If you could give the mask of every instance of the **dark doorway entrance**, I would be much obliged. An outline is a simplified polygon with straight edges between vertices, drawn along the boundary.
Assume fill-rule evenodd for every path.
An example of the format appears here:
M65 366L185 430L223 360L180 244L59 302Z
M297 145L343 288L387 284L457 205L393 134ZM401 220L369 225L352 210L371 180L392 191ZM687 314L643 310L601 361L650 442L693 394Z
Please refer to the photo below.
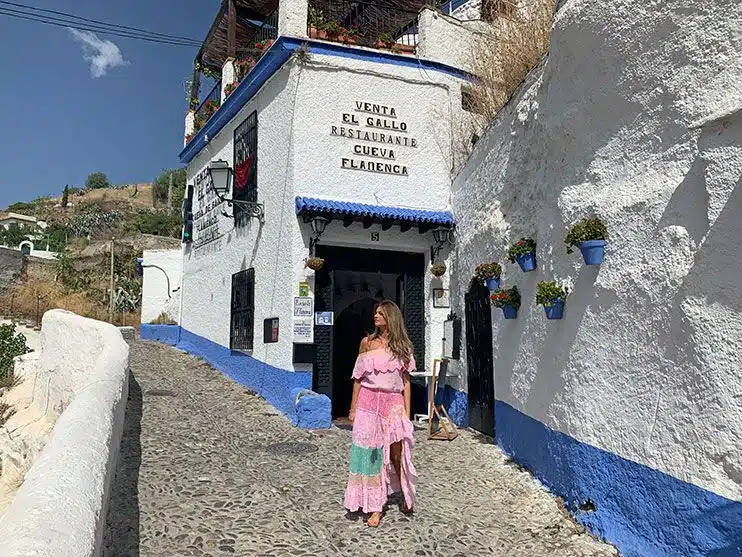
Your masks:
M494 382L491 307L488 290L483 285L473 281L465 298L466 343L467 353L469 425L474 429L494 438Z
M334 327L315 327L315 340L317 351L313 387L315 391L330 396L333 403L333 417L346 417L350 408L352 389L352 372L361 339L373 330L373 314L376 303L386 299L396 302L403 311L406 325L415 349L415 358L421 371L425 365L424 283L424 255L326 246L319 245L316 254L325 259L325 265L316 275L316 311L334 311ZM425 412L426 393L413 385L412 412Z

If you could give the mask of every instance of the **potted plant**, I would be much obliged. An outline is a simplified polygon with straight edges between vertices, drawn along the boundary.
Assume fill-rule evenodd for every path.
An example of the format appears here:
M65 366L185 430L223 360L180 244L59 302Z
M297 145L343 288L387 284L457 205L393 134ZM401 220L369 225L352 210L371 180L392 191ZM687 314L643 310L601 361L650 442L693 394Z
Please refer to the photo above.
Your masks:
M357 37L359 30L358 25L354 25L348 28L341 26L341 34L339 37L340 42L350 45L355 45L357 42Z
M486 284L487 287L492 293L500 288L501 266L495 262L491 263L484 263L477 266L475 270L475 275L482 283Z
M522 238L509 248L507 254L508 260L512 263L518 262L523 272L529 272L535 270L537 266L536 259L536 242L531 238Z
M375 45L377 49L384 49L391 50L392 46L395 42L392 36L388 33L383 33L377 36Z
M328 21L323 24L322 29L326 32L328 40L333 41L337 41L342 34L344 29L340 24L334 21Z
M327 34L323 27L325 23L325 17L323 11L310 6L308 15L309 31L308 33L310 38L314 39L327 40Z
M237 80L238 82L242 80L250 71L256 64L256 60L254 58L247 56L249 57L240 58L235 61L235 68Z
M444 275L447 269L445 263L440 262L442 263L436 263L431 266L431 274L432 274L437 277L440 277Z
M312 257L305 260L305 265L310 269L316 271L321 269L324 265L325 259L317 257Z
M547 319L561 319L563 315L565 300L567 296L567 290L553 281L540 281L537 286L536 303L543 306L546 314Z
M255 44L255 49L261 54L263 53L271 47L274 42L274 41L270 39L266 39Z
M225 98L235 91L239 83L239 82L234 81L236 82L229 83L226 85L224 89L225 93Z
M517 286L514 286L509 289L499 289L492 293L491 298L492 304L496 307L501 308L505 319L516 319L518 310L521 304L521 297Z
M585 219L573 225L565 239L567 255L573 253L573 247L579 247L586 265L599 265L604 261L606 241L608 234L607 227L600 219L594 218Z
M194 134L188 134L185 136L185 140L186 144L190 142L192 139Z

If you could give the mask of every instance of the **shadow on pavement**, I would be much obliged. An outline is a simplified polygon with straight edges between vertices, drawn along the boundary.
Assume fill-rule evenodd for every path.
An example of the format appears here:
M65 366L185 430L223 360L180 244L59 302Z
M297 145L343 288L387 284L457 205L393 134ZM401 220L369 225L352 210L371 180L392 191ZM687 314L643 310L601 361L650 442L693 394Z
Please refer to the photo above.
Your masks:
M140 440L142 412L142 390L130 370L129 375L129 390L124 425L116 473L111 490L104 540L103 557L136 557L140 556L138 481L141 462L141 444Z

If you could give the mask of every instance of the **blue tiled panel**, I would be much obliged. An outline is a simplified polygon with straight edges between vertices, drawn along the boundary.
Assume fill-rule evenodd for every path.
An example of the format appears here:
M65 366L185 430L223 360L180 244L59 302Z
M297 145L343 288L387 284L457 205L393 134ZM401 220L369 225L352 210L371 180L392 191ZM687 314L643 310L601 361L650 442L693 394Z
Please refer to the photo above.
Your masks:
M445 225L452 225L454 221L451 213L447 211L435 211L365 204L303 197L297 197L295 201L297 215L321 213L341 217L345 216L368 217L379 219L385 219L406 222Z

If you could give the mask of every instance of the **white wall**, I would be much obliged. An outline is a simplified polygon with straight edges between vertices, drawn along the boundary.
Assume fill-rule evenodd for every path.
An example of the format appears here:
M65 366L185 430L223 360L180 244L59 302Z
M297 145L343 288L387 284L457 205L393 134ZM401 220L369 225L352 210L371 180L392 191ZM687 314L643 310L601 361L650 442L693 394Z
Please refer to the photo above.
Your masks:
M534 236L538 243L539 272L526 275L505 263L504 285L519 285L524 299L518 322L503 322L499 309L494 314L495 396L559 432L733 499L742 500L742 407L738 404L742 378L742 282L742 145L742 45L738 37L742 3L731 0L705 4L682 0L662 8L617 0L603 4L571 0L557 14L548 61L534 73L488 131L454 185L454 212L459 225L458 278L454 287L462 316L463 294L475 265L490 259L503 260L508 245L522 236ZM606 262L600 267L584 267L579 254L565 256L563 240L572 222L593 214L605 220L611 235ZM567 282L571 289L564 321L549 322L534 301L536 281L553 278Z
M110 485L114 475L124 419L128 388L129 348L115 327L60 310L51 310L44 315L42 327L42 348L37 383L45 385L34 398L34 404L47 405L51 412L60 414L47 444L25 479L10 507L0 521L0 556L15 557L31 555L62 557L80 557L101 555Z
M143 250L143 283L142 292L141 323L147 324L158 318L161 313L166 313L171 319L177 323L179 319L181 295L181 282L183 262L183 254L181 249L162 249L158 250Z
M229 346L231 275L254 266L256 276L255 339L254 357L285 369L293 369L291 327L292 305L299 281L307 277L313 284L312 273L303 266L308 253L309 226L298 221L293 203L297 195L384 205L440 210L450 210L452 120L460 106L460 86L458 80L438 72L313 54L303 67L291 62L278 71L241 113L188 166L189 184L213 159L233 160L233 129L257 108L259 116L258 200L265 205L266 220L262 226L254 219L244 228L234 228L232 220L219 215L220 239L211 246L186 249L184 266L182 327L224 346ZM386 175L341 168L341 159L353 153L354 140L332 134L332 126L341 127L344 113L365 116L354 111L356 99L395 107L398 122L404 121L409 127L405 135L417 139L417 147L394 147L397 162L408 167L408 176ZM416 230L400 235L398 231L380 232L382 241L371 243L370 232L358 224L345 229L332 224L322 239L323 243L403 250L428 253L433 235L419 235ZM432 309L432 282L428 284L428 318L433 328L429 336L439 345L447 309ZM262 321L269 317L280 317L281 342L273 344L262 344ZM440 348L428 339L427 355L440 353Z

